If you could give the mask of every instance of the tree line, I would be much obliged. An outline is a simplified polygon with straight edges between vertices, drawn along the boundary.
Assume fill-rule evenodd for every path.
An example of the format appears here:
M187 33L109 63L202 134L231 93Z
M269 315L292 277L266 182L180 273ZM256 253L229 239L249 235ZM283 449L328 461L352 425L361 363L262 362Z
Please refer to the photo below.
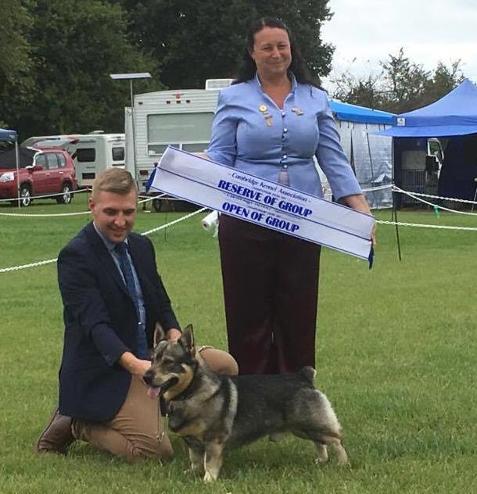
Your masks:
M0 126L17 129L22 139L30 136L69 133L83 133L101 129L107 132L121 132L124 128L124 107L129 104L129 85L124 81L115 81L110 78L110 73L151 72L152 80L134 82L135 93L167 89L204 88L205 80L211 78L233 78L242 57L247 29L252 21L263 16L279 17L287 24L295 35L311 74L316 81L330 73L333 47L321 39L321 26L332 18L328 0L269 0L265 3L254 0L140 0L7 0L2 2L2 20L0 28ZM345 101L393 111L405 100L416 104L420 93L433 94L458 81L460 67L458 62L450 68L440 65L431 78L445 81L430 88L425 82L432 74L420 71L402 53L386 62L392 69L383 68L387 74L408 72L411 77L403 84L397 79L389 86L382 86L383 77L357 80L344 73L336 82L335 96ZM407 93L401 90L409 81L412 85Z
M387 58L379 63L380 69L378 73L370 74L359 77L354 76L350 70L330 78L335 86L333 93L334 97L346 102L399 114L425 106L435 101L446 94L465 79L462 69L460 59L453 62L448 66L439 61L434 70L426 70L422 65L412 62L406 55L402 47L396 55L389 54Z

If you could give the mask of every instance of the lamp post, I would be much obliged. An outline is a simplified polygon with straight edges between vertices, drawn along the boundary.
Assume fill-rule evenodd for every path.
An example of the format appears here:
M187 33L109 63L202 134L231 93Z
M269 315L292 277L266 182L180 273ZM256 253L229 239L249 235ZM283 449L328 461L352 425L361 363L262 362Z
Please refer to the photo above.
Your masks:
M132 167L134 175L134 178L137 182L136 160L135 137L134 99L133 86L133 81L139 79L147 79L151 78L151 74L147 72L145 73L126 73L110 74L111 79L116 80L128 80L130 87L130 94L131 116L132 143L132 150L133 148L132 158L133 160Z

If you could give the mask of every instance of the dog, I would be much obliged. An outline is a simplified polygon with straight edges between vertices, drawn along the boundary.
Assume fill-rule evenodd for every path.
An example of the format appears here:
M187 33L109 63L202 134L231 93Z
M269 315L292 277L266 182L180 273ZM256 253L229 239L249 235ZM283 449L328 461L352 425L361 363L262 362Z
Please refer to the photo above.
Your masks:
M148 393L151 397L162 395L168 406L169 428L183 438L188 447L192 471L203 475L203 480L209 482L217 479L222 465L224 450L252 442L261 437L277 433L290 432L299 437L313 441L317 451L316 463L322 463L328 460L327 445L334 449L339 464L348 464L348 455L342 444L341 426L327 397L314 386L315 370L311 367L305 367L295 374L226 376L216 374L209 370L196 351L192 327L188 326L176 342L167 341L161 328L156 329L156 342L151 366L144 376L144 380L149 387Z

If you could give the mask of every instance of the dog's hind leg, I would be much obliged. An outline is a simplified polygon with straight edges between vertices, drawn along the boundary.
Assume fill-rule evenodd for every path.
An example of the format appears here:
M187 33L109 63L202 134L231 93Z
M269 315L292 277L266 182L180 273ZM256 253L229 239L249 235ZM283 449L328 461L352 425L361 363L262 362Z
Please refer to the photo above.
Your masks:
M323 463L327 460L328 454L327 450L327 446L331 446L336 454L336 460L338 463L338 465L349 465L348 454L344 448L340 438L332 435L321 434L318 441L312 439L316 446L318 453L316 460L317 463ZM321 458L325 458L324 460Z
M328 446L332 447L337 457L337 461L339 465L348 465L349 462L347 453L341 442L341 436L332 431L326 432L322 430L295 430L294 434L302 438L311 440L315 445L317 452L317 456L315 460L317 464L325 463L328 459Z
M337 457L337 461L339 465L349 465L349 461L347 453L345 449L342 444L341 440L339 438L331 437L329 440L328 444L330 444L333 448Z
M307 430L304 431L307 435L316 445L318 452L317 463L322 456L322 447L331 446L334 450L336 454L338 464L345 465L349 463L346 451L342 445L341 438L342 437L341 428L337 417L327 397L318 390L314 390L313 394L309 396L308 404L315 403L316 407L312 415L312 419Z
M212 441L205 446L205 455L204 460L205 474L203 479L205 482L209 482L217 480L222 465L223 459L223 455L224 443L217 441Z

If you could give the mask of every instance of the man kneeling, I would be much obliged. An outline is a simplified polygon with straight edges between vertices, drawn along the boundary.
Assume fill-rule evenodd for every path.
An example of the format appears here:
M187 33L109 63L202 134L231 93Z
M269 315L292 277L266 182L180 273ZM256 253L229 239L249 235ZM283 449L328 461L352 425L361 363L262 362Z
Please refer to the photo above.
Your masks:
M59 405L36 444L36 452L65 454L70 444L76 439L84 440L97 448L133 461L145 457L169 459L173 452L161 419L158 402L149 398L142 377L150 366L150 354L155 324L159 323L166 332L168 340L176 340L181 334L178 323L162 280L157 271L154 247L149 239L132 232L137 213L137 191L135 183L128 171L114 168L105 171L96 178L88 204L94 220L81 230L61 251L58 258L58 280L64 308L65 329L63 354L59 378ZM235 361L227 352L205 347L201 355L211 369L221 373L236 374L238 369Z

